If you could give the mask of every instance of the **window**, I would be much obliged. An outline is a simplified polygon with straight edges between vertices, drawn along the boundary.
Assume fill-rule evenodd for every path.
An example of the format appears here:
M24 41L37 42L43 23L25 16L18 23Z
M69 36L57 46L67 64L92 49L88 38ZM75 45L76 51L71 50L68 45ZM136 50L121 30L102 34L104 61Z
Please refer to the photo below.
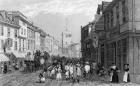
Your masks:
M19 39L19 51L21 51L21 39Z
M3 20L3 17L1 13L0 16L0 20Z
M28 40L28 50L30 49L30 45L29 44L30 44L30 40Z
M109 27L109 18L110 20L109 16L109 12L107 15L107 19L106 17L107 21L107 30Z
M116 10L116 19L117 17L116 22L118 25L119 23L119 3L117 3Z
M23 36L23 28L21 28L21 33Z
M10 27L7 27L7 37L10 37Z
M120 39L117 43L117 62L119 69L122 69L122 65L123 67L121 60L121 53L122 55L121 50L121 41Z
M0 48L3 48L4 42L4 40L0 40L1 43Z
M18 35L18 31L19 30L15 29L15 37L19 36Z
M113 27L113 10L111 10L111 11L110 15L111 13L110 17L111 21L110 19L111 27Z
M127 39L125 38L126 39L122 39L122 57L123 59L122 58L123 64L126 64L127 60Z
M17 41L15 41L15 50L17 50Z
M22 22L23 25L26 25L24 24L26 23Z
M123 23L127 22L127 18L128 14L126 4L126 0L123 0L122 3L122 15Z
M25 47L24 42L24 38L23 41L23 52L24 50L24 45Z
M24 29L24 35L26 35L26 29Z
M105 53L104 45L101 45L101 59L102 65L104 65L105 59L104 57Z
M0 25L0 35L3 36L4 34L4 32L3 25Z

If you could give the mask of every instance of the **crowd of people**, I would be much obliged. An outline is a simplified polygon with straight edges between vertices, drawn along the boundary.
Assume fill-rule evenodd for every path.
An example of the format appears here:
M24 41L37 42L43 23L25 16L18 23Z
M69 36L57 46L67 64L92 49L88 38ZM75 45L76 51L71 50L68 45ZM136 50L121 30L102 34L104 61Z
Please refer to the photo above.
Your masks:
M92 65L88 63L90 62L86 62L83 64L79 63L81 62L76 62L74 63L70 62L63 65L61 63L55 64L50 65L48 68L43 70L39 75L39 82L45 82L45 81L47 78L59 80L65 80L69 81L67 80L74 82L72 83L77 82L79 83L80 80L89 80L89 77L94 77L94 74L98 75L99 77L102 76L100 77L107 75L110 77L110 82L114 83L118 83L119 81L119 77L118 75L120 71L119 70L117 66L113 63L109 70L108 71L107 73L105 69L105 68L99 64L95 67ZM130 82L129 69L129 65L127 64L125 64L124 68L124 72L123 81L126 82Z
M63 79L67 80L71 80L73 82L78 82L83 78L87 78L90 73L91 68L88 61L87 63L86 61L85 65L80 64L80 62L75 62L77 63L67 63L67 64L63 66L59 63L56 65L54 64L48 67L47 70L43 70L39 75L40 82L44 82L46 78L49 78L59 80L63 80Z

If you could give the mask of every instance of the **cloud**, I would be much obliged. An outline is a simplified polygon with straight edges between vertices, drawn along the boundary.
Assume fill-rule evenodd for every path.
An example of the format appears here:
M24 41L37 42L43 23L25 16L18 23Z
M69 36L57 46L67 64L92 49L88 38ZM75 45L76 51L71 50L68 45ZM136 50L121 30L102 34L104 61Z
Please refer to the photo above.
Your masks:
M25 15L30 17L34 17L40 14L40 13L49 14L57 14L57 13L65 15L80 14L86 15L89 16L93 16L95 14L96 10L97 4L101 2L101 0L0 0L0 8L2 9L15 10L19 10L25 14ZM112 1L110 0L105 0L108 1Z
M93 16L93 15L96 11L97 4L99 3L99 0L51 0L49 1L43 2L31 4L29 5L27 4L26 6L25 4L23 8L21 8L21 11L25 13L27 15L31 17L35 16L41 13L50 14L48 13L55 14L59 13L65 15L79 14L83 14L89 16Z

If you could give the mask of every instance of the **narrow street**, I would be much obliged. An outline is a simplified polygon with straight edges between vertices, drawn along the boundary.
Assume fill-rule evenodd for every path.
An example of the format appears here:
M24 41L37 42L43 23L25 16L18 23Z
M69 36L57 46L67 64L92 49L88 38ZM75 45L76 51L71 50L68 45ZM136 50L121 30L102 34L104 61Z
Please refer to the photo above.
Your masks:
M0 79L0 86L138 86L140 85L130 83L124 84L126 83L121 83L117 84L107 83L99 81L92 81L94 82L88 81L81 81L78 83L73 83L69 81L65 81L65 80L60 81L48 79L44 82L46 83L40 83L36 82L38 81L38 73L26 74L22 74L18 72L17 73L6 75L1 76Z

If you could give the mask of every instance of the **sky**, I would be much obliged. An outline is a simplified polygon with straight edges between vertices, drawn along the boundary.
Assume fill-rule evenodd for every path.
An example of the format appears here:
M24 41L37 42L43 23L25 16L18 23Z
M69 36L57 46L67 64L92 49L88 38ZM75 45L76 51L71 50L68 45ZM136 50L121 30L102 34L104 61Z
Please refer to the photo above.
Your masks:
M84 26L90 22L93 21L96 11L98 4L101 4L102 0L0 0L0 9L3 10L10 10L17 11L17 10L21 12L30 19L34 22L34 24L42 29L47 33L53 36L58 40L60 41L61 39L61 33L67 28L72 34L72 41L75 42L80 42L80 32L81 26ZM103 0L106 1L113 1L111 0Z

